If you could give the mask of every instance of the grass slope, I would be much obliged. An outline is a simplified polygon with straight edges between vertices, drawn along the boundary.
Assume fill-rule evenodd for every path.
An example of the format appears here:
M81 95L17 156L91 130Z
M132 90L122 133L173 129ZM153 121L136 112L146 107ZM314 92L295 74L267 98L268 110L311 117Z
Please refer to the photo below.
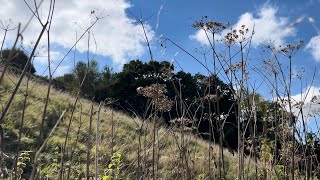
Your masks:
M108 165L113 152L119 152L122 156L120 175L125 179L136 179L138 171L138 161L139 131L142 121L136 118L129 117L119 112L114 112L110 109L105 107L101 108L100 119L98 127L98 138L96 143L96 135L99 104L81 98L77 104L74 117L72 121L70 135L67 148L66 163L65 162L66 172L70 170L70 179L84 178L86 170L86 142L89 136L90 109L92 104L95 112L92 125L92 144L90 156L90 172L93 178L95 174L95 155L96 145L98 150L98 168L99 178L102 179L104 172L108 170ZM169 128L159 125L158 127L156 144L156 156L158 160L156 163L156 175L158 179L208 179L209 170L208 169L208 143L192 135L184 134L184 138L183 142L185 151L181 150L181 134ZM71 116L71 110L75 101L75 97L67 93L52 89L48 109L47 116L45 120L45 135L47 136L64 109L67 111L63 119L53 134L49 139L45 147L40 156L40 174L42 178L57 179L59 174L61 155L61 150L64 143L69 121ZM21 142L20 153L27 150L32 161L25 164L23 176L27 179L31 171L34 153L39 145L38 141L40 125L46 97L47 85L34 81L30 81L29 86L29 93L27 99L27 105ZM10 173L13 161L18 142L19 129L23 107L24 94L26 86L26 81L24 81L10 108L9 112L6 116L3 126L5 133L5 148L4 152L7 156L6 165ZM145 129L142 131L141 142L141 154L140 163L145 173L145 178L152 178L153 123L149 122L144 124ZM14 87L14 83L17 79L15 76L11 75L6 77L3 83L0 87L0 104L1 112ZM236 179L237 165L237 155L232 155L225 149L226 179ZM217 167L219 151L217 146L212 145L211 153L212 157L211 162L212 171L218 176L219 173ZM252 176L253 166L253 165L246 167L246 177ZM181 159L182 151L187 156L182 164ZM112 133L112 125L113 123L114 133Z

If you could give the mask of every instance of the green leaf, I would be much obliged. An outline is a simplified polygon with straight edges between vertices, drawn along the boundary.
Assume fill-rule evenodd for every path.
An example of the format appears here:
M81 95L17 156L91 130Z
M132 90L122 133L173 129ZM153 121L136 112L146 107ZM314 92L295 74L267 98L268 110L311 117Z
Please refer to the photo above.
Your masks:
M108 166L109 169L113 168L114 166L111 162Z
M103 180L110 180L113 179L109 176L105 176L104 175Z

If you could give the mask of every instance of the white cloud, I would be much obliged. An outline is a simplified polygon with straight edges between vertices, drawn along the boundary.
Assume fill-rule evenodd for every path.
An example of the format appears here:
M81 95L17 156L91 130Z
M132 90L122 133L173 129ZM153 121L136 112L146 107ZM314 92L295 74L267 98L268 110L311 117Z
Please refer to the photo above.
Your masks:
M57 69L57 70L54 75L56 77L60 76L64 74L69 73L72 68L70 67L72 66L59 66Z
M306 49L309 50L316 61L320 62L320 35L313 37L306 46Z
M311 103L313 97L319 95L320 95L320 87L310 86L308 88L304 89L304 91L302 93L298 94L292 96L292 100L295 102L299 102L303 100L306 102L304 103Z
M48 57L47 52L44 52L39 54L35 57L34 62L34 63L38 63L42 65L47 65L48 63ZM61 60L61 59L63 56L63 54L61 52L57 51L50 51L50 58L51 62L55 62Z
M309 87L303 90L303 92L292 96L291 98L293 103L293 107L292 109L293 113L301 119L300 108L302 104L302 106L304 117L306 120L313 116L318 115L319 115L320 111L320 87L310 86ZM289 107L287 107L287 110L289 110ZM299 105L300 103L300 107Z
M292 113L297 117L297 121L296 125L299 131L301 131L304 129L303 126L303 120L309 131L313 131L313 132L317 131L317 127L313 127L316 125L315 124L314 122L319 120L320 116L320 87L312 86L307 87L302 93L292 96L293 104ZM303 119L301 113L299 103L301 103L303 112ZM289 111L289 106L287 106L287 111Z
M259 9L257 14L255 15L251 12L247 12L241 15L238 20L237 23L232 26L232 29L240 29L243 24L249 29L248 35L251 35L253 27L254 27L255 34L253 35L252 44L253 46L257 46L261 43L269 42L271 40L276 47L284 43L286 38L295 35L295 28L289 26L288 18L282 17L277 17L277 8L269 5L264 5ZM198 30L195 34L191 35L190 38L204 44L208 45L209 44L206 36L203 30ZM231 30L225 30L221 32L221 36L223 37Z
M145 45L142 36L142 28L135 23L133 19L128 17L125 11L132 6L125 0L95 0L94 2L89 0L69 0L67 1L56 1L56 3L51 30L51 42L68 49L74 44L76 37L76 32L79 37L94 18L93 15L90 16L91 11L95 11L96 15L102 14L103 18L95 25L92 32L95 36L91 36L91 51L101 55L111 57L113 61L116 65L122 65L126 60L139 57L145 51ZM21 22L23 28L31 16L31 12L23 1L19 0L0 0L0 17L2 21L11 18L15 25ZM41 30L41 26L35 17L33 19L29 26L23 34L23 41L25 45L31 42L35 42ZM42 19L46 19L50 0L45 0L39 11L40 16ZM77 50L84 53L87 49L87 41L86 38L81 40L77 46ZM154 33L149 25L146 25L147 33L149 39L153 39ZM12 40L17 32L11 31L8 37ZM45 35L41 42L42 46L46 44L46 37ZM33 0L27 0L32 8L34 7ZM95 50L94 39L97 44L97 49ZM0 36L1 38L4 32L0 30ZM38 62L42 62L41 58Z

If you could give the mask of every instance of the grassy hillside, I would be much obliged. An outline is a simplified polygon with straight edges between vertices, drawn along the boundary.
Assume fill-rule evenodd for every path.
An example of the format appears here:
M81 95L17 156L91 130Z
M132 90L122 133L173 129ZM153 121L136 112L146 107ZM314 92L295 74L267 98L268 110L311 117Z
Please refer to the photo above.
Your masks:
M153 168L158 179L209 179L209 160L212 174L218 177L219 173L217 168L219 152L217 147L213 144L210 152L212 159L208 160L209 148L209 143L179 129L164 127L160 122L156 124L156 140L153 144L153 134L154 122L144 122L139 119L130 117L118 112L114 112L103 105L99 112L99 105L86 99L80 99L77 104L72 121L64 158L64 176L69 175L70 179L85 178L86 172L87 140L91 138L90 155L90 175L95 178L95 152L98 151L98 167L97 171L101 180L104 175L114 176L118 174L124 179L134 179L138 177L151 178L153 174ZM62 120L53 133L39 157L40 178L58 179L60 173L62 150L67 132L75 97L67 93L52 89L44 126L46 138L64 110L67 110ZM19 166L23 170L22 177L29 178L31 171L35 153L43 142L38 139L42 116L46 97L47 85L36 82L30 81L22 133L19 153L20 157L27 156L32 160L23 161L27 166ZM27 82L25 80L14 100L6 117L3 126L5 134L5 147L4 152L7 158L5 165L7 169L8 177L12 176L14 158L17 150L19 133L18 127L20 126ZM230 154L228 150L224 150L227 179L235 179L237 174L237 155ZM6 77L0 89L1 109L5 105L12 91L16 77L12 75ZM113 153L121 155L120 162L116 163L112 158ZM246 169L246 177L251 175L252 168ZM90 116L92 119L91 136L89 132ZM140 139L140 155L138 158L139 140ZM93 109L93 115L91 116L91 105ZM249 162L253 166L254 161ZM140 131L142 124L144 128Z

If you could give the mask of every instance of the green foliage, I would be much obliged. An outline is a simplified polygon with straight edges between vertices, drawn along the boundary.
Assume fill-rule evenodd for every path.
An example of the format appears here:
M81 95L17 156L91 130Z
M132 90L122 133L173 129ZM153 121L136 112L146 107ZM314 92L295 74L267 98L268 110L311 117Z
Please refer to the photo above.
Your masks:
M107 170L104 171L104 173L103 180L116 180L121 179L121 172L120 172L122 165L122 154L118 152L117 152L113 154L108 165Z
M24 172L24 170L30 162L30 156L29 151L25 151L21 152L18 158L17 165L17 173L16 175L17 179L22 179L22 175Z
M113 75L114 77L114 73L111 67L105 66L99 76L98 82L95 91L94 89L95 100L98 101L102 101L111 96L112 92L113 88L112 90L114 80Z
M13 50L9 49L5 49L0 52L1 55L0 60L0 64L2 63L6 63L6 61L9 61L9 65L12 67L16 68L16 70L21 71L23 70L26 65L27 62L29 58L25 51L24 51L20 49L15 49ZM31 65L30 67L30 71L33 75L36 71L33 65Z
M285 176L286 178L285 173L284 169L285 171L284 165L276 165L274 168L275 173L277 180L285 180Z
M271 162L273 157L272 153L272 149L270 145L270 144L267 139L263 139L261 143L261 146L260 159L266 167L270 162Z
M78 84L75 76L73 75L75 74L64 74L63 76L55 78L53 81L54 86L57 88L61 89L66 90L72 93L76 93L77 91L78 85L76 84Z
M48 178L52 178L56 177L56 176L59 172L60 168L60 164L59 160L60 156L60 149L57 145L57 147L55 147L53 151L50 155L51 156L46 158L48 159L47 161L49 162L44 163L45 165L41 171L41 176L44 177Z
M98 70L98 65L96 61L92 60L87 65L85 62L79 61L76 65L72 72L56 78L53 81L54 85L58 88L69 91L69 92L78 93L80 85L81 85L81 90L80 88L83 97L90 98L94 97L95 93L95 89L96 89L99 83L101 83L101 75L99 71ZM108 72L104 72L103 75L106 76Z
M98 64L96 61L92 60L90 60L89 63L85 63L81 61L77 63L74 69L73 68L73 73L75 76L80 87L81 83L82 84L81 88L81 92L82 92L84 97L91 98L94 96L94 90L96 87L98 83L99 77L100 75L98 71Z

